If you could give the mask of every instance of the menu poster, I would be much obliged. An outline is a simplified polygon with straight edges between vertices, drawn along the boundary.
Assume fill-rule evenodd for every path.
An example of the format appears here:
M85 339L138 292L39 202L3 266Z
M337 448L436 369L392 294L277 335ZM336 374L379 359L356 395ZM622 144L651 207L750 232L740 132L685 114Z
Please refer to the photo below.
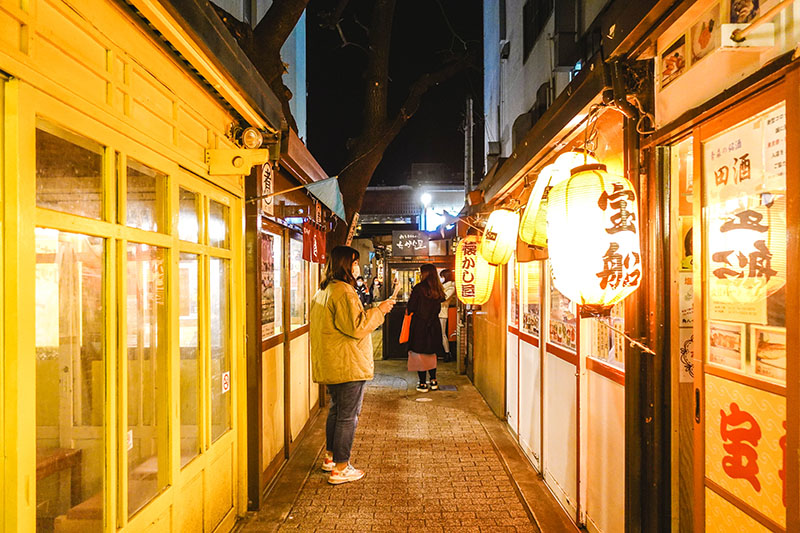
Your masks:
M691 272L681 272L678 277L679 287L679 310L680 328L692 328L694 323L693 319L694 315L693 301L694 297L693 284L693 276Z
M786 328L781 328L761 326L750 326L750 350L753 373L757 376L784 383L786 379Z
M273 255L274 249L274 238L270 235L262 235L261 246L261 305L262 327L262 339L266 339L275 333L275 314L274 259Z
M741 372L745 371L745 328L744 324L736 324L717 322L709 322L709 341L708 362L723 367Z

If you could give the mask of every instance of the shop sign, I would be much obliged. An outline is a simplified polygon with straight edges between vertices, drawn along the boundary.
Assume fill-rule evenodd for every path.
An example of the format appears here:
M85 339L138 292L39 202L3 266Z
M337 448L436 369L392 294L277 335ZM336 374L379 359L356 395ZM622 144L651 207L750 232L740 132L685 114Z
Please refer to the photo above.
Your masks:
M325 253L326 243L326 236L324 232L313 223L306 221L303 225L303 259L313 263L324 263L326 259Z
M480 237L472 235L467 237L459 242L456 252L455 271L456 295L462 303L470 305L481 305L486 303L490 298L494 282L496 267L490 265L478 252Z
M784 397L708 374L705 376L706 390L706 423L705 427L706 477L746 504L757 509L776 523L785 526L786 498L786 405Z
M392 231L392 254L394 257L415 256L429 256L429 239L427 233L419 231Z
M346 246L350 246L352 242L356 230L358 226L358 222L360 217L359 213L355 212L353 216L349 229L347 238L345 244Z
M711 319L767 324L767 310L766 299L784 286L786 281L785 113L782 105L767 114L736 127L705 143L703 151L706 188L706 208L708 225L710 314Z
M269 216L274 216L274 196L270 196L274 193L274 180L272 167L269 162L268 162L261 166L260 180L261 178L261 193L262 197L261 202L261 208L262 214Z

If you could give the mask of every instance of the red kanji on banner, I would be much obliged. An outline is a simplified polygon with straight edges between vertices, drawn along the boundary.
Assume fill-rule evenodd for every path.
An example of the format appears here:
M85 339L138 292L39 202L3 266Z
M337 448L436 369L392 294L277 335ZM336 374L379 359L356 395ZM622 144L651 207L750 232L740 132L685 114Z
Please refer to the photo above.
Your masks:
M761 428L751 414L741 410L736 402L730 404L730 414L726 414L724 410L720 410L721 417L720 426L720 436L724 442L723 447L728 454L722 460L723 469L732 479L746 479L758 493L761 489L760 482L757 477L759 471L758 464L758 454L756 447L762 435Z

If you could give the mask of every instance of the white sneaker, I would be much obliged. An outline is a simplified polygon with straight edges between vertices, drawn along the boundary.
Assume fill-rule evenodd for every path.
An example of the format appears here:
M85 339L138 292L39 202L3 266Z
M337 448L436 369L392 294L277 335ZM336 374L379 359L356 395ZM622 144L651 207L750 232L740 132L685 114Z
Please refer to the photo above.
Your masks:
M364 477L365 473L361 470L356 469L349 463L342 471L332 470L328 479L328 483L336 485L359 480Z
M323 457L321 467L322 470L328 472L333 471L335 464L331 453L326 451Z

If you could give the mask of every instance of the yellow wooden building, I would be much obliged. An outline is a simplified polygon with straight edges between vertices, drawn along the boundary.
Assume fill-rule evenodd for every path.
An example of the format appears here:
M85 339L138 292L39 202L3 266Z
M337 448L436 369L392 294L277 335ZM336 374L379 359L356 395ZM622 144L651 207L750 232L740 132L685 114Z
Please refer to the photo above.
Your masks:
M169 531L229 531L248 505L247 410L245 324L245 181L253 166L279 154L281 107L208 5L198 1L163 3L151 0L0 0L0 296L0 432L0 523L6 532ZM304 266L296 283L284 283L293 343L302 342L307 313L292 310L306 305L312 268ZM315 410L316 388L296 373L297 388L283 394L305 395L303 405L292 410L291 434L297 437ZM232 130L250 126L261 131L277 149L245 150L237 146ZM284 441L284 423L271 425L267 414L259 427L270 441ZM284 376L264 374L264 378L284 390ZM278 267L287 273L291 258L281 256L286 245L278 254ZM296 350L307 359L307 346Z

